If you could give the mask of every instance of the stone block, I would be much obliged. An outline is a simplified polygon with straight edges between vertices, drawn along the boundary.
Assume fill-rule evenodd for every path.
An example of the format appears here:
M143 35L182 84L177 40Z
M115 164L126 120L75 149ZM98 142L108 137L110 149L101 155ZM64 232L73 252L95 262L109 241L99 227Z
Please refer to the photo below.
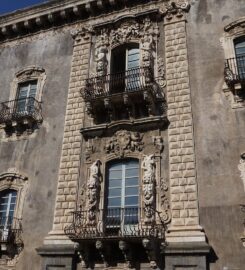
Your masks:
M180 210L184 208L184 203L182 202L172 202L171 206L172 204L172 209L175 210Z

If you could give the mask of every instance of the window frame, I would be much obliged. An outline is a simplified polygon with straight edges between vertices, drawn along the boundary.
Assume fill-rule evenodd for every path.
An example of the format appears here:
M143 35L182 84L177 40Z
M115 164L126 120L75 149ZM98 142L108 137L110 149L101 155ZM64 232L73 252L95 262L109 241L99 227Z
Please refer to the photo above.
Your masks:
M46 79L46 75L45 71L42 67L30 66L20 71L18 71L15 75L14 80L12 81L10 94L9 99L10 100L14 100L18 98L18 92L21 84L26 83L33 81L37 81L36 93L35 98L38 102L41 102L42 98L42 93L43 89Z

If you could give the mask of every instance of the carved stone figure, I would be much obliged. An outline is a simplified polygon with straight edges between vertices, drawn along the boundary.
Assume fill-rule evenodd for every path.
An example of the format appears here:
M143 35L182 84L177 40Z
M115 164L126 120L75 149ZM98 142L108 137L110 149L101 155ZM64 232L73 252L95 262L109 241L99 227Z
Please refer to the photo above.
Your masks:
M88 215L87 220L88 224L94 225L96 214L95 216L96 209L98 205L99 201L99 195L100 189L101 177L100 168L101 162L100 160L96 160L90 167L89 172L90 172L88 181L87 182L87 199L88 197L87 204Z
M153 138L153 142L155 146L159 152L162 152L164 147L163 138L160 136L156 136Z
M240 164L238 166L239 171L240 169L241 174L241 178L243 182L244 188L244 192L245 190L245 153L244 153L242 154L241 155Z
M148 156L144 156L143 163L142 161L143 177L143 200L144 204L145 222L148 223L153 221L154 219L154 210L155 190L155 159L154 155L150 155Z
M138 151L142 151L143 147L142 136L137 132L133 133L125 130L120 130L122 131L117 131L113 137L109 139L106 143L105 149L107 153L113 153L122 157L127 153L130 152Z

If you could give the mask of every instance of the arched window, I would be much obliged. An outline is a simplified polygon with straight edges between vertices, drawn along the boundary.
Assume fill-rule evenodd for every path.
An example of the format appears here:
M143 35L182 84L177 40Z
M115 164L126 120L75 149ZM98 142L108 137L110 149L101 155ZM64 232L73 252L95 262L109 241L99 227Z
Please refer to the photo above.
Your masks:
M8 189L0 192L0 222L1 234L1 238L2 242L4 240L8 237L9 227L10 229L15 221L14 218L15 205L16 206L17 191L12 189Z
M238 75L240 79L245 79L245 38L244 36L239 38L234 41L235 50L237 66Z
M115 228L120 227L124 229L124 225L134 224L138 224L139 202L139 161L134 159L127 159L129 160L119 161L113 162L108 164L107 169L107 182L105 207L106 211L106 224L107 228Z

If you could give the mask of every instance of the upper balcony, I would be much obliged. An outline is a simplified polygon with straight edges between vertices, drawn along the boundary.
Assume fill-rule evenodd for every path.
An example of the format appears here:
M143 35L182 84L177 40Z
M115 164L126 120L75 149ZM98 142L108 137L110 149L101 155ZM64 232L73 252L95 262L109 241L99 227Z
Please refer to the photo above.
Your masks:
M225 80L228 86L233 87L235 87L236 84L243 85L245 84L245 55L241 55L243 56L238 56L234 58L227 59L225 63L225 69L224 73L225 77Z
M30 134L38 123L42 122L41 105L35 98L31 97L26 97L1 103L0 104L0 125L3 125L7 134L14 132L16 132L17 135L22 133L26 129Z
M86 104L87 113L92 117L96 127L89 127L82 130L82 134L94 132L94 136L99 135L95 131L101 129L108 128L116 123L117 125L121 124L125 125L130 123L134 123L134 126L140 126L140 128L147 128L148 125L153 125L154 123L159 126L164 123L166 125L166 103L162 91L156 81L151 67L136 67L122 72L89 78L86 80L85 85L81 92Z

